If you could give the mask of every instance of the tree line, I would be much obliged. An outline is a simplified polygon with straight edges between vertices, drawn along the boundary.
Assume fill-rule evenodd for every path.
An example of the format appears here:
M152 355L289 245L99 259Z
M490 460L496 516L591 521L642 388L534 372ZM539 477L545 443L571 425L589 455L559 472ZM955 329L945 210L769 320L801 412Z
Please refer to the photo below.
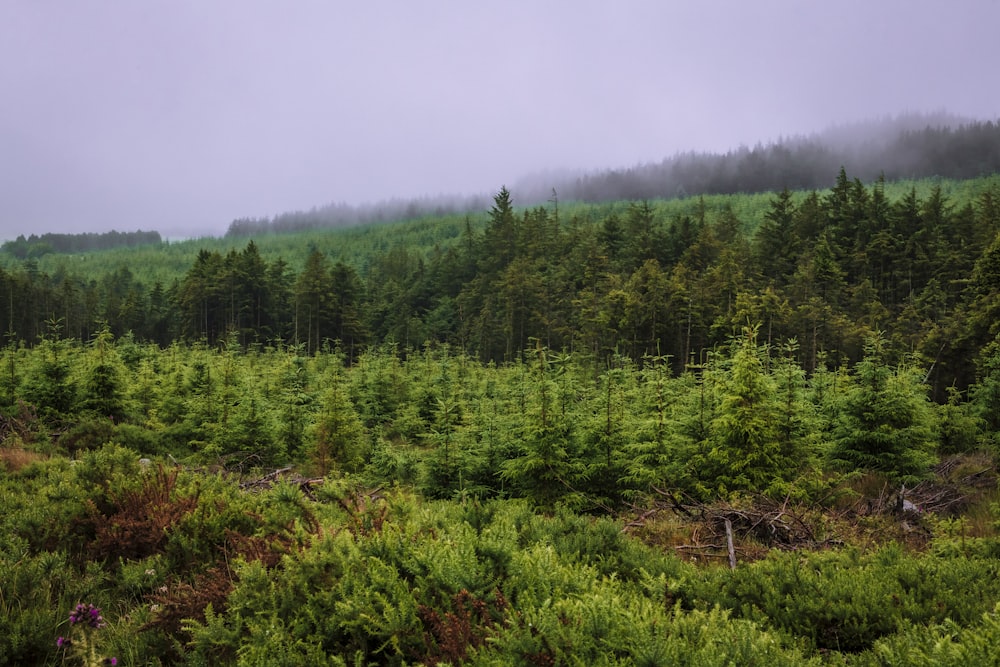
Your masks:
M833 172L842 164L867 183L882 175L891 180L934 176L961 179L974 178L1000 171L1000 124L993 121L960 123L943 119L938 123L925 122L919 117L846 129L816 136L787 139L766 145L745 146L720 154L686 153L664 159L659 163L594 173L554 185L567 197L591 202L612 200L686 196L697 193L714 194L809 189L822 187Z
M4 242L0 250L20 259L39 258L50 253L82 253L124 247L130 248L145 245L158 245L163 241L158 231L138 231L132 232L123 232L113 231L102 233L44 233L40 235L31 234L27 238L22 234L12 241Z
M516 184L520 203L530 206L546 203L555 189L567 200L593 203L626 200L683 198L700 194L710 195L825 188L831 175L842 165L862 180L870 183L881 175L890 180L929 178L969 179L1000 172L1000 124L993 121L967 121L948 114L913 114L832 128L819 134L781 139L768 144L744 145L723 153L686 152L665 158L659 162L569 176L529 177ZM285 212L270 218L241 218L231 222L225 237L236 238L402 220L481 210L490 200L486 194L466 196L439 196L408 200L392 200L361 206L334 203L304 211Z
M399 247L374 252L352 265L313 246L297 272L283 259L265 260L255 240L227 252L201 250L183 276L146 286L126 266L99 277L74 274L66 268L48 276L28 261L19 269L0 271L0 293L8 296L7 308L0 307L0 328L31 345L47 332L47 321L58 321L63 335L88 341L102 322L116 338L127 333L165 347L177 340L217 345L233 333L240 345L303 345L310 354L338 343L353 358L370 346L394 342L405 352L428 343L446 343L484 362L511 363L537 344L587 357L600 369L616 354L640 363L648 357L667 357L676 373L697 362L749 324L760 324L763 343L797 340L797 361L808 371L860 361L866 338L883 331L889 358L913 354L925 365L936 398L944 401L948 385L964 388L976 380L975 357L996 336L1000 215L996 182L987 178L952 200L936 185L923 197L913 187L899 197L888 197L884 178L867 185L841 171L830 190L772 194L755 230L728 204L709 212L703 197L692 200L691 212L664 219L650 201L630 202L591 219L578 212L566 219L556 203L517 211L510 190L500 189L481 229L468 221L459 236L424 253Z

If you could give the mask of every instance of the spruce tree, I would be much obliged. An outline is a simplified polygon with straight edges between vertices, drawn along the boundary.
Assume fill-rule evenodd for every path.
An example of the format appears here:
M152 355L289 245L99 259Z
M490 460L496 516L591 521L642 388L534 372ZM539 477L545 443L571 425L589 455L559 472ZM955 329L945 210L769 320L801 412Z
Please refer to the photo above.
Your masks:
M80 407L101 417L111 419L117 423L126 418L125 393L122 378L122 371L120 361L112 344L112 335L106 323L96 335L92 343L91 355L96 356L96 362L89 368L84 385Z
M731 365L720 386L721 397L718 414L710 424L710 448L705 458L707 477L703 480L721 493L737 491L764 491L775 479L785 476L797 468L799 462L784 444L786 439L780 428L783 421L775 382L765 371L761 351L756 344L757 328L744 330L743 338L731 361Z
M877 471L885 474L891 479L908 483L926 476L935 460L934 452L936 437L933 410L919 369L905 364L893 369L884 362L880 333L866 343L864 358L855 366L853 374L854 383L844 392L833 433L834 440L831 458L836 465L851 470Z
M368 446L368 441L363 424L349 397L346 387L339 376L334 378L320 400L320 411L310 431L310 440L307 445L307 450L310 460L320 475L324 475L333 470L344 472L358 472L364 464Z

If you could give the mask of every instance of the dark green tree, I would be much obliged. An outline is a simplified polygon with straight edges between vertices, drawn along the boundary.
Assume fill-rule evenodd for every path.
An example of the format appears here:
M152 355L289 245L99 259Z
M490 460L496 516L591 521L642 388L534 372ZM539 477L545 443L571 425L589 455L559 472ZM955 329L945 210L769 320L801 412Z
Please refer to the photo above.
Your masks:
M795 207L790 190L786 189L771 200L768 211L764 215L764 219L753 237L753 255L759 269L764 276L779 285L786 283L794 273L801 250L801 242L797 235L794 222L795 216Z
M298 277L295 288L295 344L301 340L305 345L307 353L314 353L320 349L325 340L332 340L337 334L332 328L330 318L330 310L335 297L332 290L331 270L329 260L319 249L313 249L307 257L305 267Z
M479 250L479 270L490 279L499 273L520 253L521 225L515 214L510 191L504 185L494 197L488 220Z
M225 287L228 281L224 280L224 258L217 252L212 252L203 249L199 251L195 263L180 283L176 295L177 305L180 315L182 335L189 340L205 340L210 343L216 343L227 329L226 320L226 300Z
M113 344L113 337L107 323L96 334L91 344L91 349L88 356L91 362L82 387L82 393L79 403L80 409L85 410L100 418L108 418L117 423L124 421L127 417L123 371L120 360Z

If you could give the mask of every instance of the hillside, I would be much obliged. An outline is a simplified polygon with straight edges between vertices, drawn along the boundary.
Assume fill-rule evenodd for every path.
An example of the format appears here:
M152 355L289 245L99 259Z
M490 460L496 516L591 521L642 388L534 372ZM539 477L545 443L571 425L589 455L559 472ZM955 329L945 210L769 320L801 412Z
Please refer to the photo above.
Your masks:
M70 255L52 253L26 262L8 256L0 287L16 307L0 311L0 326L31 345L56 321L62 335L87 341L102 321L115 336L131 335L165 346L176 340L219 342L233 331L240 343L302 344L310 352L338 339L354 355L367 346L393 342L405 350L445 342L484 361L512 361L539 340L548 347L583 354L597 363L616 352L638 361L648 355L669 356L677 372L750 324L762 324L768 342L797 339L800 362L810 371L824 358L835 366L860 360L864 338L883 331L892 355L915 354L933 371L929 377L938 400L951 383L964 387L975 380L974 358L992 338L989 318L994 290L987 268L997 229L997 178L862 183L842 170L829 190L593 204L552 202L543 207L514 209L515 193L501 192L491 210L479 214L262 237L254 240L210 239Z
M505 187L482 214L238 239L213 239L16 260L0 271L0 323L9 333L0 361L0 665L116 660L129 664L603 664L990 665L1000 633L1000 522L996 467L1000 435L1000 177L865 183L840 170L827 190L519 207Z
M724 153L686 153L667 157L657 163L591 172L560 171L523 177L512 186L522 206L544 205L555 200L596 203L629 200L681 199L698 195L763 193L767 191L824 189L830 185L830 176L842 167L866 183L882 177L891 182L932 177L963 180L1000 172L1000 124L990 120L978 121L942 114L909 114L832 127L812 135L785 138L751 147L741 146ZM409 200L396 199L365 206L334 204L262 218L233 220L225 236L243 238L270 233L282 233L448 215L477 213L490 205L488 194L465 196L440 196Z

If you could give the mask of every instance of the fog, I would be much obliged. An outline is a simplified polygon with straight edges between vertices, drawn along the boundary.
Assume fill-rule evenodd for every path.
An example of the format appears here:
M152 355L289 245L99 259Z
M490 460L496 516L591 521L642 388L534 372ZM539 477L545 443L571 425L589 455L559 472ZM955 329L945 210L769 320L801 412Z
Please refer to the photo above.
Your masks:
M657 163L685 153L728 152L825 131L832 133L887 116L946 113L958 119L991 120L1000 116L995 67L1000 60L1000 1L897 0L797 3L786 0L691 2L625 1L362 3L164 0L57 3L10 0L0 7L0 240L30 233L154 229L169 238L224 233L234 219L257 219L334 204L346 209L373 202L481 194L537 176L576 175Z

